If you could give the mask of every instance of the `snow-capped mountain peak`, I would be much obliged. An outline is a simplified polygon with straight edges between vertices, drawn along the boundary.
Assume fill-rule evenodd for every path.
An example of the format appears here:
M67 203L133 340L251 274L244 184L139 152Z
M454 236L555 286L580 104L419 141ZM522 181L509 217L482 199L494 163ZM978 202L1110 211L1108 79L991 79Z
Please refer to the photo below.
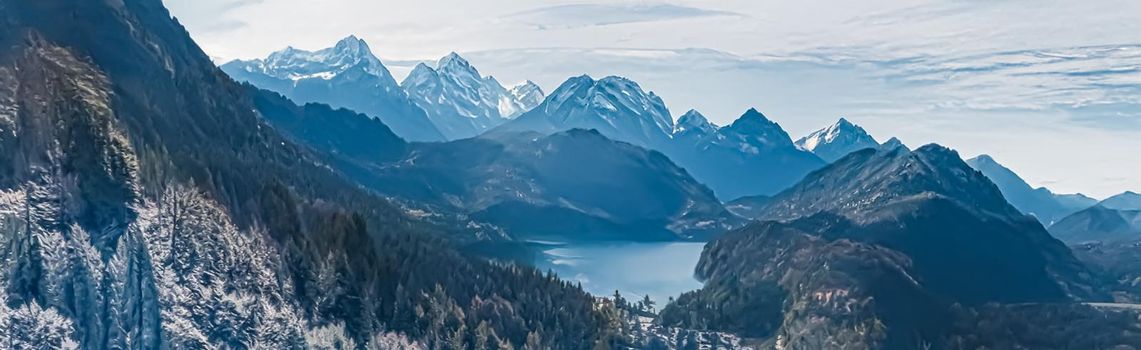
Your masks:
M318 78L329 80L349 70L359 67L369 74L391 82L395 85L390 73L372 52L365 41L355 36L349 36L339 41L332 47L315 51L309 51L295 48L291 46L271 54L265 59L232 62L226 65L240 65L246 72L263 74L277 78L297 81L305 79Z
M644 121L655 129L654 133L667 135L672 133L673 121L662 100L654 94L645 92L638 84L624 77L609 76L596 80L587 74L567 80L555 93L556 98L550 100L551 104L545 107L548 111L559 110L569 107L576 109L589 108L608 125L618 125L624 122L614 118L632 118ZM639 132L645 134L646 129Z
M470 62L465 59L455 52L452 52L444 57L440 58L437 62L436 70L442 72L447 72L454 75L465 75L469 76L480 77L480 73L472 66Z
M831 143L836 141L836 139L850 133L857 137L865 136L868 134L861 128L853 124L842 116L836 123L826 128L817 131L804 138L802 138L803 142L798 141L798 145L807 150L812 151L821 145Z
M351 35L342 39L335 44L334 49L335 52L348 56L354 56L359 57L372 56L371 50L365 41L353 35Z
M823 159L830 162L834 161L850 153L861 149L878 147L879 143L862 128L850 122L845 118L841 117L836 123L826 128L818 130L796 141L796 145L805 150L815 153Z
M536 84L530 80L525 81L515 85L509 89L509 93L513 96L514 100L518 101L523 106L525 110L529 110L541 104L545 96L541 88Z
M278 92L295 101L307 103L312 102L328 104L334 107L346 108L378 118L404 139L415 141L442 141L444 137L431 122L422 110L412 102L380 60L374 55L365 41L357 36L349 36L326 48L312 51L291 47L272 53L267 58L242 61L234 61L221 66L222 70L236 80L250 83L261 88Z
M501 85L499 81L491 76L481 76L478 70L459 54L452 52L438 60L434 68L422 63L417 65L401 85L417 105L428 112L429 117L445 135L449 139L457 139L475 136L492 127L497 126L536 106L537 102L520 100L521 97L542 100L542 92L536 89L538 96L522 94L517 95Z
M631 143L644 147L664 146L672 136L674 123L671 114L660 97L645 91L636 83L626 78L611 76L596 80L587 74L569 78L556 89L550 95L541 105L505 127L506 130L524 130L546 132L554 132L572 129L594 129L612 139Z
M707 118L695 109L691 109L681 116L677 121L674 128L674 136L685 135L704 135L712 133L716 131L717 127L709 122Z
M456 66L470 66L469 62L457 53L453 51L441 58L437 62L437 67Z

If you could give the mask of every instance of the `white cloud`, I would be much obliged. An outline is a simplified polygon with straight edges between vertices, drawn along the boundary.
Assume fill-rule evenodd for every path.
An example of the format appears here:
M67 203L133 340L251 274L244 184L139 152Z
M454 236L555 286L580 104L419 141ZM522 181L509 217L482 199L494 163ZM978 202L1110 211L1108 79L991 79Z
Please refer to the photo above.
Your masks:
M712 10L668 4L641 4L572 4L548 6L516 13L505 16L504 19L521 22L533 26L538 29L559 28L572 28L590 26L600 26L630 23L664 21L688 18L719 16L742 16L736 13L725 11Z

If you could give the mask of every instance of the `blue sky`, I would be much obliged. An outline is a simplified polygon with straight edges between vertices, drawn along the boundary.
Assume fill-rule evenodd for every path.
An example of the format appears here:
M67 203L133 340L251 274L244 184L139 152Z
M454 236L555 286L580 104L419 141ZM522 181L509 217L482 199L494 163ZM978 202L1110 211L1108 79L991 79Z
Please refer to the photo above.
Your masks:
M913 147L934 141L959 150L965 157L989 153L1032 183L1063 192L1081 192L1100 198L1127 190L1141 191L1141 35L1141 1L970 0L768 1L607 1L585 2L517 0L452 1L304 0L165 0L173 12L209 54L222 59L261 57L288 45L313 49L325 47L352 33L365 39L399 79L416 63L459 51L481 70L507 84L531 78L549 92L567 77L583 74L628 76L661 95L676 117L694 107L717 123L726 124L749 107L756 107L795 135L802 135L844 116L866 128L881 141L896 135Z

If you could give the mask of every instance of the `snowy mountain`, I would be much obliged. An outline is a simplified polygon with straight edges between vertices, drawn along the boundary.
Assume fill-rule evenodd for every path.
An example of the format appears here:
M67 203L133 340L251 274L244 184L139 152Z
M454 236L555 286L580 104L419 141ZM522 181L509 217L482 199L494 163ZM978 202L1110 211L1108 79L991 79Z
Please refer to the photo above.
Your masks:
M509 92L515 101L525 108L520 110L519 109L518 114L528 111L542 103L545 97L544 93L538 85L531 81L527 80L514 86L509 89ZM517 116L516 114L511 117Z
M510 90L504 87L491 76L484 77L467 61L454 52L438 60L435 69L423 63L416 66L402 84L408 95L418 106L427 112L428 117L449 140L473 137L491 128L499 125L537 106L543 100L543 94L537 85L528 81L514 87Z
M862 128L850 122L844 118L840 118L838 122L826 128L814 132L796 141L797 146L808 151L812 152L828 162L833 162L852 152L867 148L879 147L879 143Z
M503 131L536 131L548 134L571 129L595 129L610 138L652 149L660 149L669 143L674 123L669 111L662 100L652 92L646 92L636 83L626 78L611 76L596 80L588 75L570 78L548 96L538 107L497 129Z
M335 46L317 51L300 50L292 47L273 53L266 58L244 61L234 61L221 66L222 70L237 80L280 93L299 103L325 103L335 107L351 109L378 118L400 136L411 141L440 141L445 138L430 120L424 111L411 100L382 63L371 51L365 41L354 36L350 36L337 42Z
M608 77L598 80L585 75L572 78L565 82L533 110L497 128L494 132L531 131L550 134L571 129L595 129L609 138L662 152L700 181L708 185L723 200L755 195L771 195L796 183L806 174L824 164L817 156L797 148L784 130L755 109L751 109L729 126L718 128L697 111L689 111L675 122L661 98L652 92L645 92L636 82L620 77Z
M965 161L966 163L983 174L997 186L1007 200L1015 207L1024 213L1035 217L1045 226L1049 226L1067 216L1096 204L1096 200L1079 194L1071 195L1059 195L1043 187L1033 188L1014 172L997 162L990 155L982 155Z
M709 122L707 118L699 112L691 109L684 114L678 119L673 131L673 135L675 139L699 139L717 132L718 127Z

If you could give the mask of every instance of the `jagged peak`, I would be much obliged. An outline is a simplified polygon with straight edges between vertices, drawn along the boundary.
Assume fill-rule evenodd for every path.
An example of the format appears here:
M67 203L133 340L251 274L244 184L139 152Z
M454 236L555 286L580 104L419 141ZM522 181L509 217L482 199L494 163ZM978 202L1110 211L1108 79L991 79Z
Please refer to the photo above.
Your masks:
M683 120L688 120L706 122L708 121L706 117L701 113L695 109L690 109L679 118L679 123Z
M335 45L336 48L341 48L368 49L368 45L366 41L354 35L350 35L338 41Z
M518 97L529 94L537 94L539 97L544 95L542 88L531 80L525 80L525 81L514 85L508 90L514 95Z
M639 85L631 79L621 76L611 75L598 80L598 83L603 84L609 84L630 85Z
M470 70L473 68L469 61L468 61L457 53L453 51L448 54L437 61L437 69L457 69Z
M370 60L375 58L368 44L364 40L359 38L354 35L351 35L338 41L331 50L340 55L362 60Z
M860 126L851 122L844 117L840 117L837 122L824 130L824 134L830 136L834 137L840 133L845 132L851 132L860 135L867 135L867 132Z
M690 109L678 119L675 128L674 133L677 134L694 130L702 131L703 133L715 131L717 127L708 121L706 117L698 111L694 109Z
M264 74L278 78L295 80L315 78L324 79L330 79L347 70L357 68L363 68L367 73L385 80L391 80L395 86L390 73L380 60L371 51L368 45L363 39L351 35L340 40L334 46L314 51L310 51L289 46L284 49L271 53L266 58L227 63L223 68L237 69Z
M853 151L864 148L873 148L881 145L861 127L851 122L846 118L842 116L835 123L825 128L817 130L801 138L795 142L799 148L816 154L827 161L834 161Z
M514 85L512 86L515 87L531 87L538 88L539 86L535 83L532 81L528 79Z

